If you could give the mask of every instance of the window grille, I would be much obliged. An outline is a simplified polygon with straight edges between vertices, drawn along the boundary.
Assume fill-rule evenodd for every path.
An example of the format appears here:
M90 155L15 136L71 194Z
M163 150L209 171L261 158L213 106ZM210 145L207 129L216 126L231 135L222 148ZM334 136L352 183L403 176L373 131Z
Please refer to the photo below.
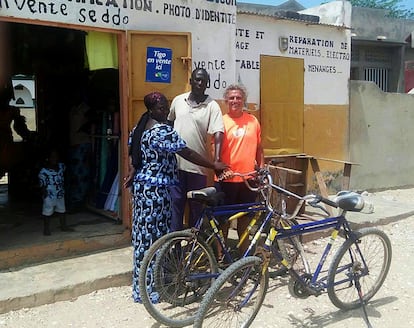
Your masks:
M364 80L374 82L382 91L387 92L388 90L388 78L389 74L388 69L384 68L365 68L364 71Z

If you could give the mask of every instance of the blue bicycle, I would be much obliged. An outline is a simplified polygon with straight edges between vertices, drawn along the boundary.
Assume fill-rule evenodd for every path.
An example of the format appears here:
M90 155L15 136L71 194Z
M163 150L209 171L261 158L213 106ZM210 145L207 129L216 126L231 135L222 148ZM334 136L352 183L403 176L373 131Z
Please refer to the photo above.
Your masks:
M292 215L277 211L272 208L270 201L272 190L279 191L279 187L272 183L272 177L267 169L260 170L244 174L235 174L243 177L248 187L258 193L260 201L254 203L233 205L219 205L223 195L211 187L190 192L187 196L206 205L194 228L167 234L156 241L147 252L141 264L139 283L141 298L145 307L155 320L170 327L181 327L193 324L197 312L202 299L214 280L219 276L222 271L239 258L255 254L258 246L262 243L270 228L272 220L283 217L281 221L286 228L298 223L295 218L303 203L301 200ZM243 217L251 218L249 225L239 242L234 248L226 243L220 230L221 223ZM275 243L290 264L296 262L303 250L298 236ZM239 254L239 247L245 238L251 238L250 246L243 254ZM284 267L276 263L272 268L274 276L287 272ZM155 286L156 295L151 295L149 286Z
M313 206L323 203L340 209L339 215L317 221L294 225L287 229L282 228L279 221L274 222L263 247L257 251L257 256L249 256L241 259L231 265L219 276L205 295L202 301L194 323L194 327L249 327L259 311L264 300L268 286L268 265L271 258L275 258L290 271L289 292L297 298L306 298L310 296L318 296L325 292L336 307L346 310L362 307L364 319L368 327L371 327L365 307L366 303L375 295L382 285L390 268L392 253L390 240L385 233L376 228L365 228L353 231L345 216L347 211L361 211L364 206L364 200L361 195L353 192L340 192L334 200L327 199L319 196L310 195L302 198L309 204ZM316 267L313 272L308 268L303 271L298 270L290 264L277 248L275 242L321 230L332 229L331 235ZM345 239L333 258L327 271L322 270L334 242L339 235ZM277 323L277 315L274 322Z

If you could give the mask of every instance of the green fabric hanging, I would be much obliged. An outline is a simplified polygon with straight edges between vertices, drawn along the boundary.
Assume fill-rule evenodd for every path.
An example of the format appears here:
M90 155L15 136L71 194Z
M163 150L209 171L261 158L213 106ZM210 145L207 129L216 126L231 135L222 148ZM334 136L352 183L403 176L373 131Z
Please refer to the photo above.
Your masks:
M87 56L88 60L89 70L94 70L110 68L118 69L118 53L117 40L116 35L108 33L99 32L93 31L89 31L85 39Z

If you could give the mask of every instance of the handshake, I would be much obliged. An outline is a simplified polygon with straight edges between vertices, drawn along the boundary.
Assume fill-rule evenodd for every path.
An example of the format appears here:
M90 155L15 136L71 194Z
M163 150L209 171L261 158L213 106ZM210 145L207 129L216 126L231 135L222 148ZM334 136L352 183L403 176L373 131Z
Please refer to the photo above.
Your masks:
M221 181L232 178L234 176L234 172L230 169L227 169L223 170L218 176L217 174L218 181Z

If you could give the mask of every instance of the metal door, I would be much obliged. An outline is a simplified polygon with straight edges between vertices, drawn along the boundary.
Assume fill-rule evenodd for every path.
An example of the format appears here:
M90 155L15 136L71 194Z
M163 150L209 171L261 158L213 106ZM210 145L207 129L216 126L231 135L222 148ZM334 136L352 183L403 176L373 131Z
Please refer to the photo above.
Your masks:
M292 154L303 153L304 91L304 63L303 59L281 57L261 55L260 60L260 91L261 103L260 118L262 130L262 142L266 156L284 154Z

